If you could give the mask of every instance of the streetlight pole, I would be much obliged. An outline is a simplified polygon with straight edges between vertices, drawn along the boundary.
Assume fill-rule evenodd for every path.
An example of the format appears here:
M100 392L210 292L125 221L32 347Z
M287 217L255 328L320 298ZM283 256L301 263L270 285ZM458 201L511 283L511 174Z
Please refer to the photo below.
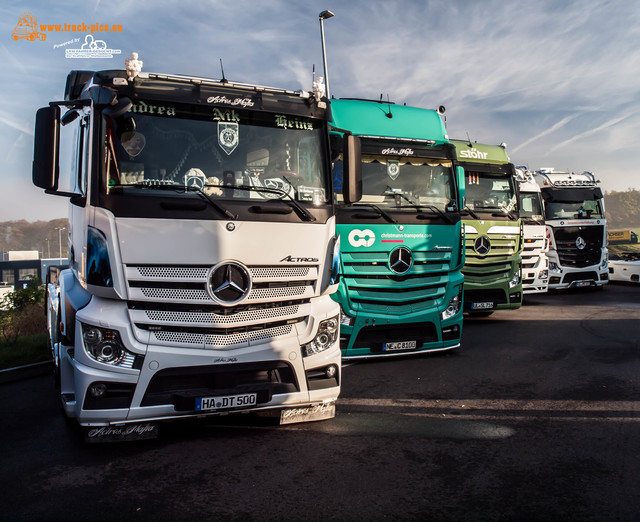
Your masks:
M326 91L326 95L329 100L330 98L330 93L329 80L328 76L326 55L325 42L323 20L331 18L335 14L328 10L324 10L319 14L319 18L321 33L322 47L323 61L325 81Z
M62 230L66 230L66 227L56 227L59 233L59 256L60 264L62 264L62 260L61 239L61 234Z

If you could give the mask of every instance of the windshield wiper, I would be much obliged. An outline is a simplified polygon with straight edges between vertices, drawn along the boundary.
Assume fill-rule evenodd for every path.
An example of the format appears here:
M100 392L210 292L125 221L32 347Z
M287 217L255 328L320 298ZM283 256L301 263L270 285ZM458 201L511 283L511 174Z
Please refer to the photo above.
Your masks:
M501 207L500 210L508 216L510 220L514 220L516 219L514 215L505 207ZM496 216L497 217L502 215L497 213L496 213L492 213L492 216Z
M420 212L421 209L425 208L430 210L446 220L450 224L454 222L445 213L436 206L429 204L423 204L417 203L401 193L396 193L392 192L391 194L399 196L410 204L416 211Z
M361 207L361 206L370 208L377 212L379 216L383 217L385 219L389 222L394 224L398 223L393 217L376 205L371 203L358 203L351 206L356 207Z
M160 190L178 192L195 192L202 199L210 204L214 208L229 219L235 220L239 217L231 213L228 209L224 208L215 201L199 187L195 186L190 186L174 183L157 183L159 184L140 182L129 184L121 184L109 186L109 190L116 188L130 188L143 189Z
M470 207L466 206L463 209L463 211L467 211L470 215L471 214L474 219L478 220L479 218L479 217Z
M207 186L217 187L223 190L246 190L260 192L264 192L283 195L289 199L287 200L281 200L289 203L294 207L309 221L316 221L315 216L302 206L287 192L281 189L247 185L216 185L208 184Z

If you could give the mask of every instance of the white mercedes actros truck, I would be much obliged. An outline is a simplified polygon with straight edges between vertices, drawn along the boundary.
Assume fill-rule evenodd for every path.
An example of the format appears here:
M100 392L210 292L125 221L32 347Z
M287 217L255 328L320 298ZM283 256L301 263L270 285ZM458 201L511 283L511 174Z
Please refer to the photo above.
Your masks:
M552 167L534 172L534 176L540 188L544 204L546 229L549 242L549 290L579 287L601 287L608 282L608 260L606 244L607 234L603 194L599 182L592 173L584 172L580 174L556 171Z
M299 92L204 78L144 73L127 66L127 70L73 71L68 75L64 98L36 112L33 182L36 186L69 200L69 266L52 275L49 291L49 334L64 413L95 434L142 433L161 420L252 411L279 416L282 423L333 418L340 388L339 305L329 296L337 287L339 248L335 228L328 135L328 100L319 93ZM359 140L347 134L347 198L357 200L360 161Z
M521 255L522 263L523 293L528 294L547 292L549 279L548 241L546 231L541 191L533 176L526 167L516 167L516 178L519 188L519 199L520 217L522 222L524 243Z

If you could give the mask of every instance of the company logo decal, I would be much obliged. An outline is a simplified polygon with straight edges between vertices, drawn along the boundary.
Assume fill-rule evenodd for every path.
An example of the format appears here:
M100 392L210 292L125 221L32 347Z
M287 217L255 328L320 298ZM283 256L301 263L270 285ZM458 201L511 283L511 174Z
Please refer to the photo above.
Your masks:
M233 304L238 302L248 295L251 288L251 279L247 269L243 265L233 262L219 264L211 270L209 275L207 289L211 297L218 302L222 304Z
M399 166L399 162L397 161L391 161L391 160L387 162L387 173L390 179L394 180L398 177L400 169Z
M480 236L475 240L474 247L475 252L480 255L483 256L488 254L491 248L491 244L490 239L486 236Z
M364 230L353 229L349 234L348 239L349 243L354 247L361 247L359 246L369 247L373 245L375 241L375 235L372 231L368 229Z
M482 152L477 149L474 147L469 150L460 150L460 157L463 158L486 159L487 159L488 153L486 152Z
M578 249L579 250L583 250L586 246L586 242L582 237L578 237L575 242L575 244Z
M402 275L409 271L412 265L413 261L412 255L409 249L404 247L400 247L392 251L389 257L389 266L391 270L397 274Z
M239 142L239 127L237 123L230 123L218 122L218 141L221 148L229 155L235 150Z

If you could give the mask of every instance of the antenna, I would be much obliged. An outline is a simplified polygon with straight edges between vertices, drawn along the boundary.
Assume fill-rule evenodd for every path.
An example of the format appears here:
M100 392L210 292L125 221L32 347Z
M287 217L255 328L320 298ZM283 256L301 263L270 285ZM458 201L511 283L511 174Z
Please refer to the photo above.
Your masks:
M468 131L467 134L466 132L468 144L471 148L473 145L473 144L471 140L470 139Z
M389 94L387 94L388 114L387 112L386 115L388 118L392 118L393 116L392 111L391 113L391 108L390 103Z
M220 63L222 75L221 83L225 84L229 82L228 81L225 77L225 76L222 59L220 57Z

